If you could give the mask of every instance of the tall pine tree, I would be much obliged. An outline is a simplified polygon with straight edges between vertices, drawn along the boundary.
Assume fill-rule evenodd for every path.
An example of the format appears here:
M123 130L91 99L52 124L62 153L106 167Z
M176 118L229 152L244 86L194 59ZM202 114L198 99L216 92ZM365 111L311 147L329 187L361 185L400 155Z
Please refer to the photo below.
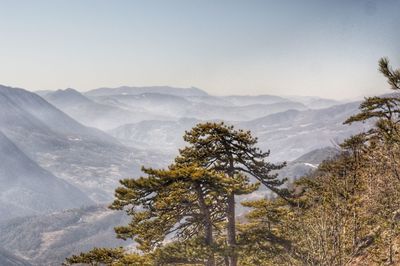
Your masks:
M233 127L222 123L207 123L199 124L185 133L184 140L190 144L180 151L180 156L177 157L176 162L180 164L196 163L206 168L222 173L234 181L240 173L253 177L270 190L284 197L288 196L287 190L279 188L286 180L279 180L277 174L272 174L271 171L281 169L286 164L273 164L266 161L270 152L262 152L257 146L257 139L252 136L250 131L237 130ZM237 266L236 237L235 196L243 193L240 189L238 190L232 190L227 196L227 242L230 249L229 262L230 266Z
M146 168L142 169L148 176L137 179L125 179L121 181L122 186L116 190L115 200L111 207L120 210L125 209L132 218L130 225L115 228L118 237L123 239L134 238L142 250L147 252L152 251L162 243L169 235L174 236L179 240L187 241L198 238L203 239L205 260L207 266L216 265L214 256L215 250L214 229L220 230L220 225L226 218L227 195L233 190L246 192L255 190L255 186L249 185L246 177L231 179L213 170L203 168L195 164L179 164L170 166L167 170ZM191 258L187 258L187 263L194 262ZM199 257L193 259L197 262Z

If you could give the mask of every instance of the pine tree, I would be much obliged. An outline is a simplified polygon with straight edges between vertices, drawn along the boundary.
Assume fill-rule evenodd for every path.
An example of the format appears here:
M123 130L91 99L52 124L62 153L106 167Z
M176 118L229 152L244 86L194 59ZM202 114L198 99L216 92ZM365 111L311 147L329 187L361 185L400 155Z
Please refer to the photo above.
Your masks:
M115 200L111 208L120 210L125 209L132 218L130 225L115 228L118 237L123 239L132 238L141 245L138 247L147 252L153 250L161 244L168 235L174 234L178 239L186 241L201 236L208 254L206 265L215 265L214 251L215 253L214 229L220 230L221 224L226 218L226 208L227 196L231 190L239 190L239 188L253 191L255 186L247 185L247 178L241 178L231 179L213 170L206 169L193 164L177 164L171 166L166 170L146 168L142 169L148 176L137 179L126 179L121 181L122 186L116 190Z
M387 78L389 84L393 90L400 90L400 69L398 69L394 70L389 64L389 59L387 58L381 58L379 62L379 69L382 74Z
M247 222L239 225L239 243L241 248L239 261L241 265L295 265L296 260L291 259L287 254L295 254L293 245L286 233L289 228L286 228L287 222L294 213L286 201L278 198L274 199L262 199L243 202L242 205L252 209L246 216Z
M288 196L287 190L279 188L286 180L279 180L277 174L272 174L271 171L281 169L286 164L272 164L265 160L269 156L269 152L262 152L256 145L258 140L253 137L249 131L235 130L233 126L226 125L223 123L207 123L199 124L189 131L185 132L184 139L190 145L180 150L180 154L175 161L179 164L196 163L208 169L211 169L222 173L234 181L238 174L245 174L253 177L270 190L284 197ZM228 220L227 229L227 242L230 249L229 266L237 266L236 237L235 196L244 193L239 190L233 190L227 196L227 216Z
M400 99L398 94L380 97L368 97L361 103L360 108L361 112L351 117L345 121L345 124L350 124L356 122L363 122L370 119L375 119L375 127L371 129L368 133L369 142L386 147L387 154L391 163L390 167L394 176L400 181L400 171L398 168L399 163L396 159L394 150L400 143ZM398 93L400 89L400 69L394 70L389 64L389 60L386 58L382 58L379 62L379 71L387 78L392 90Z
M379 62L379 71L387 78L388 82L391 85L391 89L396 93L391 95L379 97L378 96L366 98L361 104L360 107L361 112L352 116L344 122L346 124L350 124L356 122L363 122L370 119L375 119L375 127L368 132L370 136L374 135L386 142L399 142L400 138L400 132L399 128L400 118L400 99L398 93L400 89L400 69L394 70L390 67L388 58L382 58Z
M128 254L123 248L96 248L86 253L82 253L78 255L74 255L66 259L66 262L62 265L85 264L95 266L105 265L120 266L124 266L128 265L133 266L150 266L154 265L152 260L150 256L142 255L136 253L132 253Z

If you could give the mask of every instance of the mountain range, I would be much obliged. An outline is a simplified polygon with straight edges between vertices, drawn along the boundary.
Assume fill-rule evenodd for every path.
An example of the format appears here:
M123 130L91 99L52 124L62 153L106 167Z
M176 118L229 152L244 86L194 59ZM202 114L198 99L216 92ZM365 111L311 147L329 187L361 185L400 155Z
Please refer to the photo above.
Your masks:
M293 160L302 155L313 150L329 146L334 146L350 136L369 128L370 124L363 124L343 125L343 122L351 115L357 112L359 102L353 102L321 109L291 110L275 113L259 118L241 122L233 121L229 122L239 128L250 130L258 139L259 145L264 151L271 150L271 155L270 159L274 161L280 161ZM203 121L210 121L191 118L183 118L171 121L159 120L143 121L122 126L106 132L118 139L126 145L141 149L161 149L171 152L176 151L185 145L182 136L186 130Z
M139 174L141 165L147 160L156 162L161 160L153 160L157 155L125 146L116 139L97 129L82 125L52 105L36 94L24 90L0 86L0 128L3 134L17 146L25 154L41 167L78 188L88 195L90 199L96 202L108 202L112 197L113 191L121 178Z
M83 124L105 130L110 130L128 124L151 120L173 121L183 118L192 118L202 120L212 120L247 121L275 113L290 110L305 110L314 105L327 106L338 104L332 100L306 97L302 98L297 97L298 101L294 101L287 98L270 95L248 96L211 96L198 89L191 89L187 92L179 94L184 89L165 87L135 88L128 87L112 89L104 88L87 92L83 94L73 89L40 92L40 95L53 105Z

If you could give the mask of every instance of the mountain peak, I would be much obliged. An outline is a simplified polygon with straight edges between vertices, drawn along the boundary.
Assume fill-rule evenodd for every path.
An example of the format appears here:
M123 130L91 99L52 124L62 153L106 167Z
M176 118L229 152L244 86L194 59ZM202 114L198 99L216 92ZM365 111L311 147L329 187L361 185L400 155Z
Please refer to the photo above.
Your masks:
M63 104L69 104L71 103L78 104L91 102L92 101L76 90L72 88L68 88L64 90L60 89L56 91L47 93L47 94L43 96L45 99L51 102L55 102L62 105Z

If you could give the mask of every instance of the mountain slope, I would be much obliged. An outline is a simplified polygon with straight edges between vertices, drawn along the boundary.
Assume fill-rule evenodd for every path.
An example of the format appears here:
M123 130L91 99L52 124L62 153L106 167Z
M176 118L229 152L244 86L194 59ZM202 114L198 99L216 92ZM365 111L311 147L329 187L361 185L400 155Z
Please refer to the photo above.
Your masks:
M291 110L271 115L250 121L237 123L237 127L251 130L254 135L258 137L260 147L264 150L271 150L271 159L274 161L290 161L310 151L324 147L331 146L342 141L351 135L356 134L370 127L369 123L361 124L343 125L343 122L352 115L358 112L359 101L323 109L309 110L301 111Z
M89 205L93 203L84 193L66 182L56 177L49 172L40 167L26 155L0 131L0 156L1 160L0 169L0 211L1 215L0 219L9 219L13 217L36 214L41 213Z
M32 265L25 260L20 257L17 256L8 251L1 248L0 249L0 265L5 266L30 266Z
M194 109L187 112L187 116L205 120L217 120L215 119L234 121L245 121L254 119L262 117L271 114L285 111L290 110L303 110L307 109L305 105L297 102L286 101L284 102L265 104L256 104L236 106L217 106L205 104L196 106Z
M317 168L319 164L325 160L333 158L341 152L338 148L330 147L326 147L311 151L301 156L295 160L287 163L287 166L282 169L278 172L281 178L288 178L289 182L292 182L300 177L308 174Z
M123 143L133 147L145 149L151 149L163 151L175 154L179 148L183 147L185 144L183 137L185 130L189 130L194 126L202 121L195 119L184 118L177 121L157 121L153 120L145 121L133 124L128 124L109 131L108 133L122 141Z
M70 210L44 215L19 218L14 219L0 225L0 242L6 251L11 251L34 265L60 265L66 257L82 252L87 251L95 247L115 247L132 245L132 241L124 241L116 238L113 228L127 223L129 219L124 212L120 212L112 211L102 206L92 206L85 208Z
M139 174L140 165L144 163L143 158L147 159L153 156L137 150L128 148L120 144L117 140L101 131L83 126L51 105L39 96L24 90L1 86L0 91L0 127L3 133L24 152L27 156L35 161L42 167L79 188L89 195L91 199L101 202L108 201L112 198L114 188L118 183L118 179ZM159 159L148 159L155 162Z
M316 170L318 166L322 161L333 158L335 156L341 151L334 147L325 147L319 149L313 150L307 153L302 155L298 158L292 161L288 161L286 166L280 170L273 172L279 175L280 179L286 178L288 180L283 186L289 186L296 180L301 177L311 173ZM275 196L273 192L272 192L264 186L260 186L260 189L250 194L246 195L239 196L238 199L240 201L245 201L263 198L268 197ZM238 211L239 219L244 219L243 214L249 210L242 206L238 206Z

